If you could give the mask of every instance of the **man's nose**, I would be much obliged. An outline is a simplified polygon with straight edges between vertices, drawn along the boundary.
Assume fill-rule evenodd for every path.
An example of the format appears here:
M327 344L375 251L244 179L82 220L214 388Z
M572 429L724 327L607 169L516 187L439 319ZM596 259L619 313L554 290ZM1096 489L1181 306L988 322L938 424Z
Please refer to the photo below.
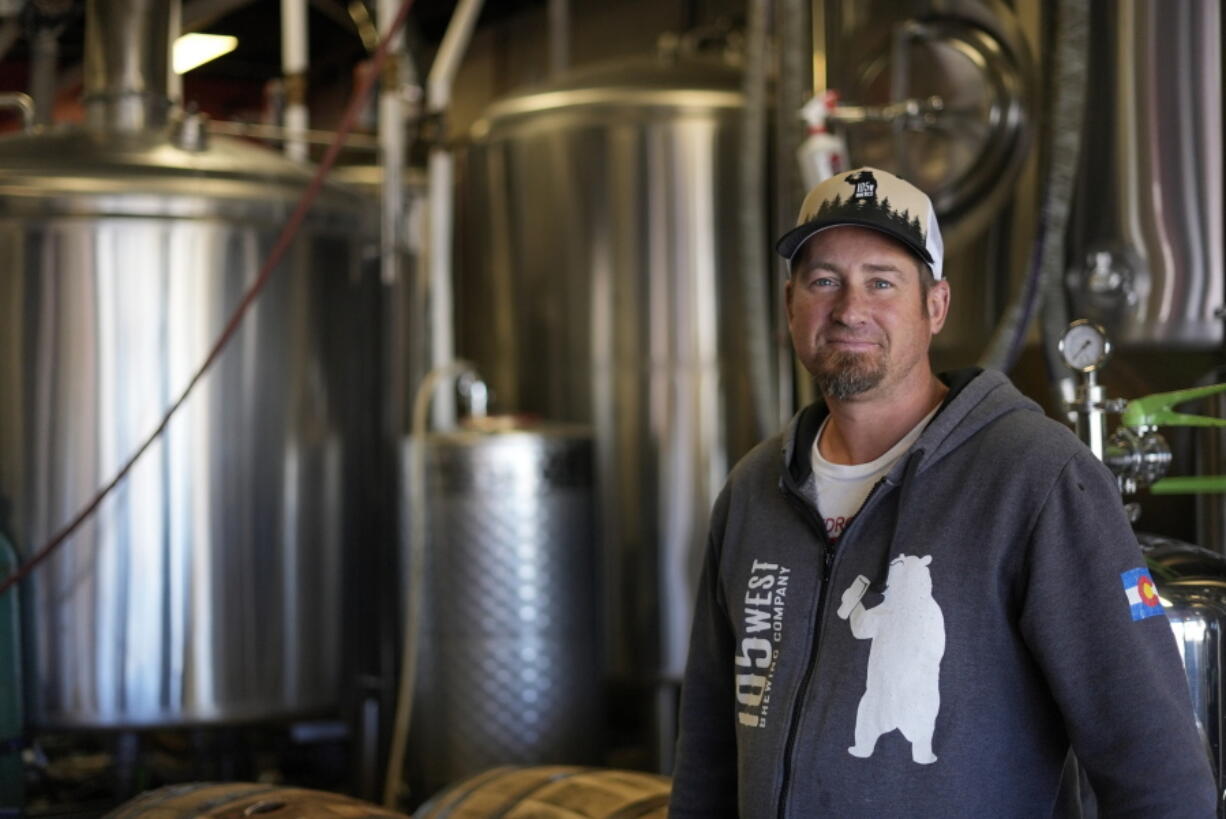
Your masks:
M845 286L838 290L837 295L832 306L831 316L835 321L848 326L856 326L865 320L866 307L865 296L857 287Z

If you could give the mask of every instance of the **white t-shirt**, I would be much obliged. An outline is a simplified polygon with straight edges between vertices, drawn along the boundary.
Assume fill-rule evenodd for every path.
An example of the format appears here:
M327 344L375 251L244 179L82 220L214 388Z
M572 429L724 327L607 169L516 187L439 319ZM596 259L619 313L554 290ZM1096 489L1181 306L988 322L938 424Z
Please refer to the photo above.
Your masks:
M885 476L897 461L917 440L925 427L937 413L939 404L894 445L877 459L863 464L843 465L830 462L820 454L819 443L829 420L829 415L822 424L811 448L811 466L815 478L819 513L823 518L827 535L831 541L837 540L850 520L860 508L876 483Z

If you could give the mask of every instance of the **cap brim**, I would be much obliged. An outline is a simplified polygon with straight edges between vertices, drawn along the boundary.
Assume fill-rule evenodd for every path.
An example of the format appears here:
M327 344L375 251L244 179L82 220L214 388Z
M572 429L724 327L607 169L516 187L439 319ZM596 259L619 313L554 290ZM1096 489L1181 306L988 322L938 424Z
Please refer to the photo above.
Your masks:
M775 248L776 252L790 263L800 248L809 238L826 229L839 226L856 226L872 229L891 237L905 246L927 264L933 265L933 258L926 248L916 244L914 240L902 232L868 219L860 220L848 218L842 218L835 220L813 220L797 226L783 235L777 242Z

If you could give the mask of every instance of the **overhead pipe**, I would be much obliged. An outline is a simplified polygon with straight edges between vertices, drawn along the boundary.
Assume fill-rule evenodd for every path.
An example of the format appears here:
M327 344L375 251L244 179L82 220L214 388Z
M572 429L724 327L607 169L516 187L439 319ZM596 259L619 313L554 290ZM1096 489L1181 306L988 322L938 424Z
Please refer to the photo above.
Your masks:
M549 35L550 75L555 77L563 73L570 67L570 0L549 0Z
M86 124L91 130L124 133L137 133L164 128L167 122L171 43L172 0L88 0L86 10L83 102L86 110Z
M368 11L362 0L351 0L347 7L349 18L365 48L369 52L373 52L379 37L375 24L371 19Z
M452 252L454 185L454 158L446 142L446 113L451 103L454 81L483 4L483 0L460 0L451 20L427 78L427 112L438 123L438 133L428 157L429 213L429 313L431 369L446 367L454 358L454 328L452 274ZM434 404L433 418L436 428L447 429L454 427L456 415L454 395L445 391Z
M304 136L309 127L309 114L307 106L307 78L309 39L307 13L309 0L281 0L282 71L285 90L285 104L284 121L288 136L283 149L287 157L298 162L306 162L309 158L308 143Z
M173 45L183 33L182 22L182 7L180 2L168 2L170 13L170 18L168 23L170 50L169 58L171 65L167 75L167 83L166 94L170 109L184 112L182 76L174 70L173 61ZM198 122L203 122L208 119L193 111L187 119L194 119Z
M382 280L385 285L397 284L402 274L401 267L402 230L404 206L404 171L408 145L408 135L406 127L406 74L411 67L406 58L403 32L396 32L390 41L388 62L383 73L379 100L378 137L382 170L381 257ZM379 0L375 18L385 31L399 4L399 0Z

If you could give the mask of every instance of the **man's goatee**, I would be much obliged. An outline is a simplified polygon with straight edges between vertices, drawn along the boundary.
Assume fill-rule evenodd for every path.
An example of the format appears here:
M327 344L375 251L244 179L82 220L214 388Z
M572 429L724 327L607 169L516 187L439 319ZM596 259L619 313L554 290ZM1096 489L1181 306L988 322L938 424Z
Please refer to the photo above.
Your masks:
M885 375L885 364L879 357L864 353L842 352L833 351L822 355L817 364L817 370L813 375L816 387L824 397L844 400L868 391L880 384Z

